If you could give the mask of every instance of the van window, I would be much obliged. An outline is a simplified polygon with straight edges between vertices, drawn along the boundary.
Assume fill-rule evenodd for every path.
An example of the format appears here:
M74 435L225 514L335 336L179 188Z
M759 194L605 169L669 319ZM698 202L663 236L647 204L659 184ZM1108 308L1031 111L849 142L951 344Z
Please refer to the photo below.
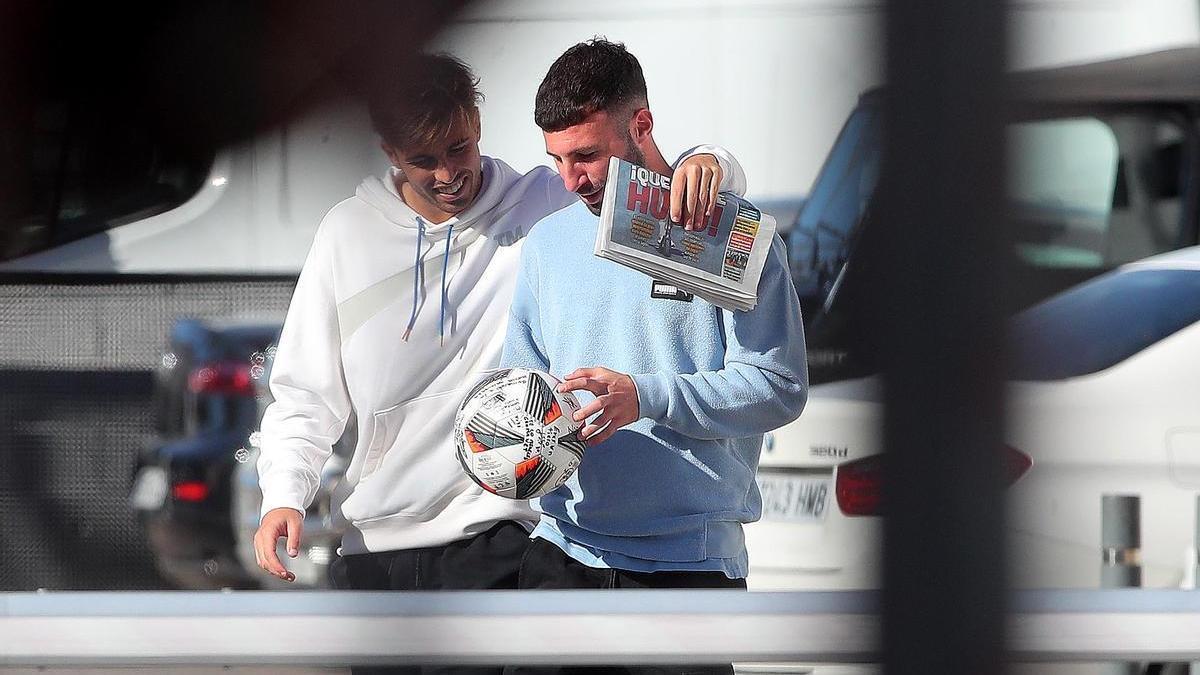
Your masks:
M1112 206L1118 166L1117 138L1108 126L1096 119L1079 119L1043 121L1012 125L1007 130L1008 168L1008 186L1018 221L1028 229L1017 239L1018 254L1028 263L1039 266L1100 267L1104 260L1102 243ZM1041 225L1045 232L1036 231Z
M1182 162L1184 135L1180 126L1167 118L1141 114L1122 114L1103 118L1089 117L1037 121L1011 125L1008 130L1009 187L1016 224L1016 252L1023 264L1039 268L1076 268L1102 270L1181 246L1183 199L1179 178L1186 168Z
M0 208L0 260L7 260L70 242L95 233L175 208L193 196L202 186L212 162L213 153L192 151L165 142L152 124L132 110L108 109L82 101L46 99L39 100L26 110L16 125L0 129L0 143L14 150L1 159L3 171L14 183L13 198Z

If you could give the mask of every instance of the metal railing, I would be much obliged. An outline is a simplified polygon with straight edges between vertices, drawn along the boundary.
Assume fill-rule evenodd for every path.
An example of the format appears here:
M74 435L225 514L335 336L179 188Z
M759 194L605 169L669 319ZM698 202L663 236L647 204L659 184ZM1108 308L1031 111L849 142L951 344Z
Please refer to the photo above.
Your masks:
M65 592L0 594L0 666L294 665L329 666L391 663L456 664L666 664L722 662L874 663L880 659L879 595L873 592L589 591L390 593L344 592L175 592L157 593ZM1021 591L1012 595L1008 620L1010 658L1017 662L1187 661L1200 659L1200 594L1191 591L1121 589Z

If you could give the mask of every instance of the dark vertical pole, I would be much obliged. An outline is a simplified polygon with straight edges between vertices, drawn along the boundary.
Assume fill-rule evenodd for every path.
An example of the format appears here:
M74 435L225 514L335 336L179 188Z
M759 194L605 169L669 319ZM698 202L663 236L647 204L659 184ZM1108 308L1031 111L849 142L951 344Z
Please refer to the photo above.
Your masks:
M993 0L936 0L921 2L892 0L887 13L885 148L878 207L864 235L865 281L859 326L868 325L884 375L886 465L884 583L885 672L921 674L944 673L981 675L1003 672L1005 579L1000 470L1002 434L1003 262L1006 255L1003 188L1003 143L1001 82L1005 42L1004 3Z

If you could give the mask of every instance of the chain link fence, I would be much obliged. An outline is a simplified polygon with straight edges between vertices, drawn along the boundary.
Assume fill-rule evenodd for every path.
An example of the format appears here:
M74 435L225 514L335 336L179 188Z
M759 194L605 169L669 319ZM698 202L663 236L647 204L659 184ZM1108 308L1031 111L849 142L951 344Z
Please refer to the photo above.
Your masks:
M158 573L128 497L138 452L154 438L153 370L160 366L172 322L183 317L206 319L284 314L293 290L295 279L252 277L124 277L110 275L75 277L0 277L0 591L47 589L67 590L154 589L168 586Z

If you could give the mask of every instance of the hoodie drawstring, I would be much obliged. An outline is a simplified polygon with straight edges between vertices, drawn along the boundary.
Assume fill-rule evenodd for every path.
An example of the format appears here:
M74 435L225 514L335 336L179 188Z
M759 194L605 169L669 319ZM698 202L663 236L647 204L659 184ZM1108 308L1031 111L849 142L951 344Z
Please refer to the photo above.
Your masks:
M439 342L440 346L444 346L444 333L445 307L447 295L447 280L448 260L453 232L453 225L450 225L447 234L443 262L443 267L441 279L441 303L439 321Z
M414 266L413 302L409 321L401 340L407 342L416 319L419 296L419 279L421 263L421 251L423 243L424 233L424 221L419 217L415 218L418 225L418 234L416 246L416 254Z
M422 263L421 251L424 238L424 221L419 217L415 219L418 225L418 235L414 268L413 301L409 322L401 339L407 343L416 320L419 300L419 282ZM443 267L441 279L440 307L438 333L440 345L444 345L444 333L445 311L447 296L447 282L448 262L453 233L453 224L448 229L443 260Z

